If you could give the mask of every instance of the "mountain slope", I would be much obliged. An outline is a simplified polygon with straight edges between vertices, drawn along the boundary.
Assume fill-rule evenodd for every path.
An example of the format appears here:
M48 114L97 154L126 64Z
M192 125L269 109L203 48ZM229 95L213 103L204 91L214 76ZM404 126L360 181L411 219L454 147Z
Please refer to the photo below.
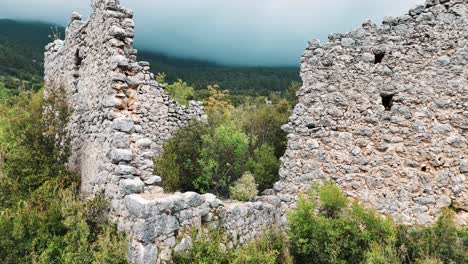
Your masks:
M224 89L230 89L233 93L252 94L267 94L273 91L285 90L291 81L299 81L299 68L293 67L229 67L205 61L170 57L163 54L141 50L137 59L150 62L153 73L163 72L167 74L168 81L172 82L181 79L192 85L197 89L203 89L209 84L218 84ZM37 22L29 22L0 19L0 76L9 76L34 83L41 82L43 74L43 61L44 47L51 40L49 36L53 33L54 25ZM61 34L63 37L63 28L59 28Z

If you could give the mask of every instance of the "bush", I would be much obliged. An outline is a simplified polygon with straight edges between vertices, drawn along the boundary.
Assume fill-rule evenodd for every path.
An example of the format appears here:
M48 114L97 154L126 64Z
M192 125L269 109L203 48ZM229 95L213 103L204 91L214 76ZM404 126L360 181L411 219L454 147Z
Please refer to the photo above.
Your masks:
M180 79L179 79L175 82L169 85L166 81L166 77L167 77L166 73L159 73L155 76L155 80L159 83L165 85L165 90L175 101L184 106L187 107L189 106L189 101L194 99L195 94L195 90L185 82Z
M249 201L256 197L258 193L257 186L255 182L255 180L253 176L250 172L245 172L241 178L233 185L235 186L230 187L230 195L231 199L234 199L240 201Z
M401 226L398 229L398 247L400 251L401 258L404 263L435 263L439 260L445 263L468 263L468 228L462 228L456 225L453 220L453 212L447 209L442 214L434 226L415 226L417 227Z
M384 219L374 211L366 209L357 203L349 204L347 200L337 187L330 182L325 182L323 186L300 199L296 209L290 213L289 218L290 232L289 232L293 255L298 263L363 263L369 255L376 243L383 249L394 244L396 237L396 232L393 223L388 219Z
M163 148L163 153L161 157L155 159L154 173L163 177L163 186L166 191L197 191L202 191L194 186L194 180L201 175L202 171L199 161L201 157L201 153L203 145L203 137L209 134L210 131L206 123L198 121L193 121L187 125L187 127L180 129L176 134Z
M289 120L291 105L286 100L281 100L275 104L266 104L265 102L257 103L253 106L245 106L238 109L234 116L240 120L235 120L249 137L251 139L252 147L251 149L255 149L259 146L266 144L272 146L274 149L275 156L279 159L284 153L286 149L287 137L287 133L280 128Z
M255 181L258 185L258 188L260 192L272 187L275 182L279 180L279 170L280 164L279 160L275 156L275 151L273 147L267 144L263 144L258 148L254 150L253 154L247 163L247 169L251 171L255 177Z
M227 197L229 193L229 188L234 182L240 178L243 172L243 168L248 156L249 139L241 130L229 125L221 125L215 129L213 134L203 136L203 147L201 151L201 157L199 161L202 171L201 175L195 179L194 186L202 192L212 192L223 197Z
M201 229L196 232L193 232L192 239L194 242L192 248L185 252L179 252L174 254L173 259L173 263L178 264L190 264L195 263L212 264L228 264L233 257L232 251L227 251L223 243L223 233L218 230L209 231L204 229Z
M289 252L289 242L286 235L281 230L273 229L266 231L261 237L254 240L243 246L235 253L235 257L231 263L238 264L292 264L293 260Z
M223 243L225 238L224 233L218 230L209 231L202 229L192 234L192 240L195 241L192 248L185 252L179 252L174 254L173 263L178 264L206 263L225 264L288 264L292 263L292 259L289 253L288 246L288 241L285 234L278 230L273 229L266 232L260 237L252 241L247 244L235 249L227 250Z
M0 261L4 263L127 263L125 235L117 233L116 227L111 225L108 219L109 206L102 196L85 202L78 194L79 178L67 170L65 165L68 157L66 136L63 129L68 117L65 105L52 92L45 101L41 93L35 94L22 93L17 97L11 99L0 106L0 149L3 160L1 164L0 189Z

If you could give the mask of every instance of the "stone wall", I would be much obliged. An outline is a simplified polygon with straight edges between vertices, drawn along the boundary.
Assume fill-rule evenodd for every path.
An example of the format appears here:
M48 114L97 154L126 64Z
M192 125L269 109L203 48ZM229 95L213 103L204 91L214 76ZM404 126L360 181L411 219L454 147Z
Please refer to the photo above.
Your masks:
M70 167L80 173L82 180L81 190L86 193L96 193L103 190L112 203L116 213L124 210L122 200L125 195L136 193L149 192L157 193L163 191L157 185L162 179L152 173L153 165L152 158L161 153L163 144L174 132L193 118L203 118L202 105L192 101L189 108L184 108L172 100L164 91L162 86L156 82L147 62L137 62L136 58L137 50L133 49L134 26L132 11L121 7L117 1L102 0L91 3L93 12L88 21L82 21L81 16L75 13L67 27L65 40L57 40L46 47L45 62L45 81L48 89L64 88L72 113L68 128L71 139L72 156L70 160Z
M305 84L298 93L299 101L289 122L284 128L288 133L288 149L282 160L279 182L261 196L248 203L220 200L212 194L182 193L166 194L158 185L165 179L153 174L153 157L161 154L163 143L178 129L194 118L204 119L201 103L191 102L189 108L181 107L167 95L161 85L154 81L148 62L136 62L137 51L133 48L134 26L131 11L119 5L118 0L92 0L92 16L85 22L75 13L66 31L66 40L57 40L47 46L45 66L46 95L52 89L64 87L68 102L73 111L67 129L71 138L72 155L69 166L81 174L83 192L92 194L103 191L111 202L115 218L120 228L130 236L129 258L136 263L163 263L169 261L173 251L183 250L190 246L190 229L205 226L223 228L228 238L227 249L258 236L264 228L284 225L288 210L294 207L299 193L307 191L314 180L333 179L351 198L358 199L405 224L432 223L443 207L459 208L460 221L465 221L468 204L466 176L468 172L468 4L467 0L431 1L399 18L386 18L380 28L368 21L355 31L344 34L331 34L327 44L312 41L303 56L301 74Z
M252 203L224 202L210 194L183 193L165 194L159 184L165 179L153 174L153 158L161 154L163 143L180 128L193 118L206 119L201 102L191 102L188 108L180 106L165 93L163 87L155 81L148 62L137 62L137 50L133 48L134 26L132 11L121 6L117 0L93 0L91 17L84 22L79 14L74 13L66 31L65 40L56 40L46 47L45 66L46 97L54 89L62 89L72 113L67 128L71 141L70 167L82 176L82 193L92 195L103 191L111 203L114 217L120 229L128 233L130 242L129 258L136 263L158 263L170 260L173 248L180 251L190 245L190 229L205 226L213 226L225 229L227 237L233 238L226 246L232 247L256 237L262 230L278 223L280 218L278 198L274 196L260 197Z
M349 33L329 35L329 43L321 44L317 41L311 41L304 54L301 63L301 74L304 84L298 93L299 101L289 122L284 128L288 131L288 149L282 161L281 180L275 186L275 190L283 196L283 210L294 205L298 193L308 189L312 180L332 179L351 197L362 201L386 215L390 215L398 222L408 224L432 224L442 208L451 207L461 210L459 216L467 220L468 202L468 52L468 0L432 0L400 17L386 17L380 27L367 21L359 28Z

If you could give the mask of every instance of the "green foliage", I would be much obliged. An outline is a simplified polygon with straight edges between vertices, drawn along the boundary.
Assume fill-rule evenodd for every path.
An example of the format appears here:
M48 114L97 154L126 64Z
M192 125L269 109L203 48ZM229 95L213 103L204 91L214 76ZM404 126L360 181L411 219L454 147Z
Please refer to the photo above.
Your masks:
M107 215L110 207L101 195L84 202L78 194L79 178L65 168L68 157L67 142L64 127L69 113L58 88L57 93L51 91L45 101L41 92L37 94L23 93L6 101L2 101L0 108L0 153L2 158L0 180L0 259L2 263L127 263L126 239L122 234L118 234L115 227L110 224Z
M179 252L174 255L173 263L178 264L190 264L194 263L199 264L209 264L213 263L218 264L292 264L292 259L287 248L289 247L287 239L284 233L278 230L273 229L264 233L260 238L256 239L241 247L231 250L227 250L223 244L226 238L222 232L218 230L209 231L202 229L192 235L192 240L195 241L192 248L185 252Z
M297 95L296 95L299 90L301 86L301 83L297 81L292 81L289 86L287 91L287 95L286 97L289 102L294 105L296 105L297 101Z
M164 181L163 186L166 191L199 191L194 185L193 181L202 174L202 170L198 161L201 159L201 152L203 145L203 137L211 133L206 123L198 121L193 121L184 128L178 130L176 134L164 147L164 151L161 157L157 158L154 166L155 174L163 176Z
M202 170L200 176L195 179L194 184L197 188L203 192L212 192L226 197L229 193L229 186L238 179L239 179L243 172L243 167L245 162L248 157L249 139L241 130L229 125L221 125L215 129L213 134L205 135L202 137L203 143L203 147L201 151L201 157L199 161Z
M404 263L438 263L437 260L447 263L468 263L468 228L462 228L457 226L453 220L453 211L445 210L434 226L423 227L423 226L416 227L400 226L398 230L398 246L401 250L401 257Z
M65 165L67 157L67 153L63 151L62 147L56 144L56 136L64 136L56 134L58 128L65 127L59 123L66 118L66 113L55 116L44 113L43 109L44 101L42 92L36 94L22 93L17 97L7 101L3 101L0 107L0 152L3 159L2 170L2 174L5 180L0 183L1 187L0 191L5 195L0 195L0 207L10 206L17 201L29 196L31 192L41 186L52 177L62 177L65 171ZM43 120L47 120L52 126L46 127ZM55 102L50 101L51 105ZM5 199L8 197L13 199Z
M289 242L286 235L283 231L273 228L265 232L261 237L254 240L243 246L235 253L235 257L231 263L238 264L293 264L293 259L289 252Z
M383 219L375 212L364 208L355 202L350 207L343 197L331 183L326 183L323 187L318 188L318 201L314 200L317 194L313 193L301 198L295 210L290 213L289 218L290 232L289 232L294 258L300 263L363 263L373 249L375 241L384 248L388 245L393 245L396 238L396 232L393 223L388 219ZM337 199L332 197L338 195Z
M279 176L278 173L280 165L279 161L275 155L275 149L271 146L267 144L263 144L258 148L254 150L253 155L249 159L247 163L247 169L251 171L254 175L255 181L258 185L259 192L264 190L272 187L275 182L279 180Z
M281 129L281 126L287 123L291 112L291 105L285 100L280 100L273 104L267 104L264 102L255 102L253 106L245 106L237 108L233 115L239 119L235 120L251 139L252 144L251 148L254 149L264 144L268 144L274 148L276 157L279 158L284 154L286 147L286 132Z
M254 176L249 172L245 172L242 176L234 185L235 186L230 187L230 195L231 199L234 199L240 201L249 201L256 197L258 193L257 185L255 182Z
M170 94L173 99L180 104L186 107L188 107L190 99L191 100L193 100L195 93L194 89L185 82L180 79L179 79L175 82L171 84L169 84L165 83L166 74L164 73L159 73L156 77L156 81L161 82L159 83L165 84L165 91Z
M198 232L193 232L192 241L195 241L191 249L185 252L179 252L173 255L173 263L178 264L190 264L194 263L199 264L228 264L230 260L233 256L232 251L227 251L223 243L224 242L223 238L224 236L222 232L218 230L213 231L209 231L201 228Z
M278 180L279 158L284 154L286 143L286 134L280 127L287 122L292 105L288 101L276 97L269 101L265 98L250 100L236 109L230 102L230 94L226 91L221 91L219 85L208 86L208 93L205 102L205 109L208 114L208 124L196 122L181 130L165 145L163 155L155 160L155 174L161 175L164 180L163 185L166 191L184 191L211 192L225 197L229 196L229 187L247 171L252 171L260 191L270 188ZM166 79L165 74L159 74L156 78L162 82Z
M318 190L319 199L321 207L320 210L324 213L327 218L334 218L338 216L338 215L344 208L348 203L347 199L343 192L334 183L330 181L326 181Z

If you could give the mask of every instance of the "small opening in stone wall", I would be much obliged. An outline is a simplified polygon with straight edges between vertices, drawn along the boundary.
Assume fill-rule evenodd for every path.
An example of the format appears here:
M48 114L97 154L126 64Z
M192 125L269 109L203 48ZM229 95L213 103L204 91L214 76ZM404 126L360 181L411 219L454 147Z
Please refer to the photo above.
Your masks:
M421 171L426 172L428 171L428 169L426 165L424 165L421 167Z
M381 94L382 101L382 105L384 106L386 111L391 111L391 109L393 105L393 100L394 94Z
M385 52L381 51L379 51L375 53L375 59L374 63L377 64L381 63L383 60L385 56Z
M316 128L316 125L312 123L311 123L306 126L308 129L312 129Z
M79 50L77 50L75 54L75 66L77 66L77 67L81 66L82 62L83 59L81 58L79 54Z

